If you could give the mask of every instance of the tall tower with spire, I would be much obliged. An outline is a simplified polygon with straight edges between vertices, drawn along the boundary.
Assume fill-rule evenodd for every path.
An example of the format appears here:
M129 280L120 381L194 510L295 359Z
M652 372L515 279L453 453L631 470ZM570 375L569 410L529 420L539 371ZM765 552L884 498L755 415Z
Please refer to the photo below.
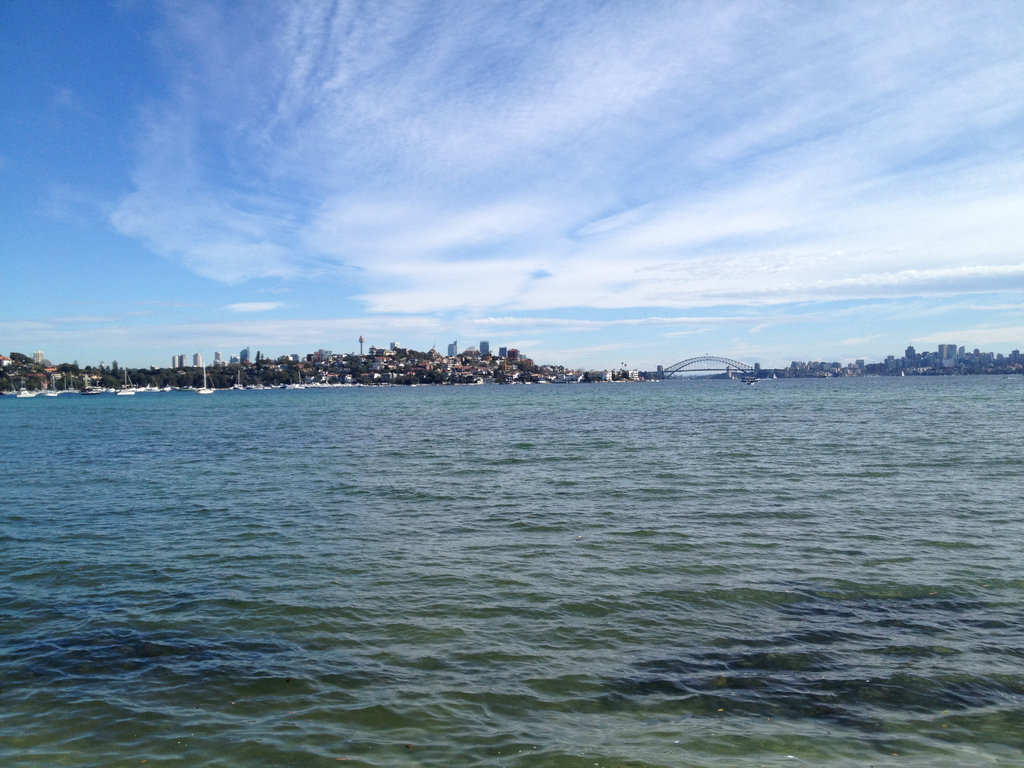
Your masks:
M363 350L364 338L361 334L359 337L360 349L360 353L361 357L363 354Z

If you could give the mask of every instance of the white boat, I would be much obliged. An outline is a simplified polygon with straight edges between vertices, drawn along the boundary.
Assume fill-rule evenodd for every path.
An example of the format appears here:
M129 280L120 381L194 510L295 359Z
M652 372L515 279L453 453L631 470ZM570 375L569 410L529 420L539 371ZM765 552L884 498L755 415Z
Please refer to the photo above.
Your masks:
M136 394L136 388L131 383L127 375L127 370L124 371L124 386L116 391L116 395L121 396L131 396Z
M57 374L55 373L50 376L50 383L48 388L42 392L42 395L46 397L57 397L60 393L56 386Z
M207 383L206 368L204 364L203 369L203 387L199 389L193 390L198 394L212 394L215 390L209 387Z
M24 385L24 378L21 379L20 387L16 394L16 397L21 398L28 398L37 396L40 392L39 390L35 390L31 391L26 389Z

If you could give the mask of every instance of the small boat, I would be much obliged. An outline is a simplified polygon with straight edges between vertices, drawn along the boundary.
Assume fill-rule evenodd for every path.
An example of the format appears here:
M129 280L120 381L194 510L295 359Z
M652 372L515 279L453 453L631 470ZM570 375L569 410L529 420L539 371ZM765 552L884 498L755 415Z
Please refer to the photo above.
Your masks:
M41 392L37 390L30 391L26 389L24 385L24 378L21 379L20 387L16 394L16 397L21 398L28 398L37 396Z
M119 396L132 396L136 394L136 388L131 383L127 375L126 369L124 372L124 384L121 388L117 390L115 394Z
M742 382L748 384L753 384L757 383L760 379L756 376L751 375L747 375L742 377Z
M215 390L209 387L207 383L206 368L204 364L203 369L203 388L194 390L198 394L212 394Z

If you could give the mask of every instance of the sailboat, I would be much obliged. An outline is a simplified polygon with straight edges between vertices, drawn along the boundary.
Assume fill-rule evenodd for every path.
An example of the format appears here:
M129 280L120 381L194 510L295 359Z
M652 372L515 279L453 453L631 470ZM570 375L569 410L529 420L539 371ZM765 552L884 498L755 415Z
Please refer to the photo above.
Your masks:
M194 391L198 394L212 394L215 390L209 387L208 388L206 372L206 367L204 364L203 369L203 387Z
M136 388L131 383L127 375L127 369L124 372L124 384L122 388L116 391L115 395L121 396L136 395Z

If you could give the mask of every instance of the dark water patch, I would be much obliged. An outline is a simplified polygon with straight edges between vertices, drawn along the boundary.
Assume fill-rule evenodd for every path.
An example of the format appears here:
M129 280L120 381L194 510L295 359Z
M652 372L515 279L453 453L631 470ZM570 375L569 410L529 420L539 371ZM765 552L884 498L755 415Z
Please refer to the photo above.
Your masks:
M919 546L942 549L958 549L975 550L985 548L982 544L969 541L952 539L919 539L909 543Z
M42 639L35 636L14 637L5 642L0 667L9 681L44 678L55 682L78 682L115 680L130 674L169 679L168 675L189 678L202 678L212 682L254 681L251 685L276 685L272 681L284 681L295 690L303 688L289 671L301 665L302 651L300 647L282 640L233 638L216 640L166 631L147 633L126 629L100 629ZM306 692L313 690L305 683Z
M694 651L686 655L639 664L629 676L609 682L605 696L610 705L627 708L634 706L707 717L719 712L793 719L820 719L875 731L883 725L885 713L937 713L945 711L1014 706L1024 695L1024 681L1011 676L953 675L925 675L897 672L866 677L850 676L851 666L839 656L805 652L780 652L725 655L712 652Z
M865 648L862 652L870 654L879 654L889 656L897 656L919 658L953 656L964 652L958 649L939 645L887 645L873 648Z

